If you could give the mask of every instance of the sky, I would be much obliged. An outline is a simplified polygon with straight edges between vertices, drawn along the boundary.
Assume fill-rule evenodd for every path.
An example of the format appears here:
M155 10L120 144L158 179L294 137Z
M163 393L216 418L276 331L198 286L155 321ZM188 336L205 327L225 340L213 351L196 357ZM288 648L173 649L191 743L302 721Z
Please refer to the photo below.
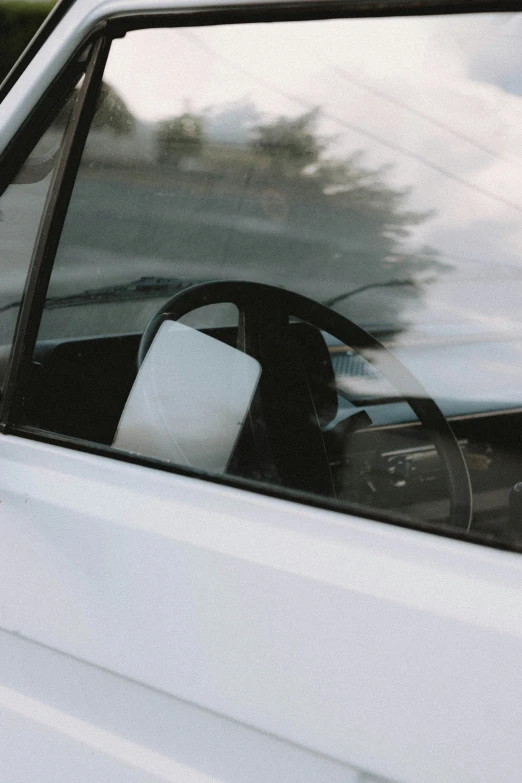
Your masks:
M283 115L296 116L315 106L322 107L318 131L330 140L325 156L345 157L361 149L367 166L391 165L386 181L395 186L411 188L407 206L416 210L434 210L434 216L417 227L411 242L433 246L454 263L458 274L522 276L522 23L522 14L509 13L400 18L364 19L135 31L113 44L106 75L136 116L147 122L178 114L189 106L194 112L249 100L265 119Z

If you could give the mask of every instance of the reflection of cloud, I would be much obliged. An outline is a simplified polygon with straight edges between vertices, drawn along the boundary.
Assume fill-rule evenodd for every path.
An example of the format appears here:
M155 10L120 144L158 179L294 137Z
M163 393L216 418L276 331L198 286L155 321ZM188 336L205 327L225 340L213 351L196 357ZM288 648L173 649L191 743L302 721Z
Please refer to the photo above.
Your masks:
M521 270L520 249L522 245L522 227L515 221L511 222L492 219L487 220L479 219L464 220L463 215L460 224L452 215L449 219L443 214L426 226L425 241L439 249L442 257L454 262L457 269L468 273L475 270L472 260L475 256L482 260L481 268L489 265L489 274L494 274L495 267L505 264L515 266L519 265Z
M347 375L341 375L336 378L336 384L338 389L343 392L351 398L376 398L374 397L387 398L396 396L398 392L393 386L382 377L376 378L371 378L351 377Z
M473 36L468 43L469 59L469 75L474 80L494 84L515 95L522 96L522 70L520 64L520 52L522 45L522 15L513 13L501 15L493 22L479 30L477 35Z
M458 341L467 342L470 334L487 334L520 335L522 306L522 293L519 276L511 275L503 277L493 275L488 279L449 279L436 284L427 290L424 305L424 311L418 314L417 321L451 324L451 332Z
M250 140L251 130L259 123L260 117L253 102L246 97L231 103L209 108L205 114L205 121L204 126L207 137L213 141L219 141L230 144L247 144Z

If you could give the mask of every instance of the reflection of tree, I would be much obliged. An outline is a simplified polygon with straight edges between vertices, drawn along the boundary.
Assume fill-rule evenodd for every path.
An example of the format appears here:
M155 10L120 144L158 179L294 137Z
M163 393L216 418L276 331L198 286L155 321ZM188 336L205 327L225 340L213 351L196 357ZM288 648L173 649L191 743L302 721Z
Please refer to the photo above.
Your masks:
M115 135L125 135L131 133L135 126L135 119L123 100L114 88L106 83L102 82L95 112L92 123L93 128L99 130L107 129L112 131ZM58 115L53 124L58 127L64 127L67 123L70 111L63 109Z
M134 118L123 100L118 94L115 89L106 83L102 83L97 105L96 113L93 119L93 127L98 129L107 128L111 129L116 135L124 135L129 133L133 130L135 122Z
M381 223L385 234L398 240L408 236L410 227L417 225L429 217L431 213L422 213L403 210L403 204L409 193L409 189L395 189L386 184L385 175L391 170L391 166L384 166L377 169L366 168L363 164L363 151L357 151L344 160L331 160L317 161L309 175L315 180L325 194L331 197L335 204L360 217L369 216Z
M203 116L193 113L188 109L179 116L168 119L158 123L157 132L157 140L160 160L172 163L177 165L184 156L196 156L201 152L204 143Z
M254 150L268 157L274 169L279 171L287 176L296 175L307 165L317 162L324 145L319 139L315 131L319 110L315 109L295 118L281 117L271 123L260 125L256 129L253 142Z
M252 150L268 163L273 183L284 187L285 180L295 193L299 189L299 202L308 204L308 220L314 211L318 227L324 233L331 232L332 237L349 237L351 249L331 254L324 267L325 274L336 280L342 279L346 292L365 286L364 295L343 300L339 295L338 309L349 313L360 312L365 319L370 304L376 302L380 320L395 321L404 304L419 299L421 294L419 280L448 267L438 259L436 251L428 247L408 248L407 243L412 229L430 217L432 213L411 211L404 207L411 189L396 189L386 182L391 166L372 169L364 165L363 152L359 151L342 160L326 157L326 140L319 136L316 129L320 111L316 109L294 118L280 117L270 123L259 125L254 135ZM391 286L387 292L382 284L389 280L411 282L406 286ZM379 284L373 291L371 283Z

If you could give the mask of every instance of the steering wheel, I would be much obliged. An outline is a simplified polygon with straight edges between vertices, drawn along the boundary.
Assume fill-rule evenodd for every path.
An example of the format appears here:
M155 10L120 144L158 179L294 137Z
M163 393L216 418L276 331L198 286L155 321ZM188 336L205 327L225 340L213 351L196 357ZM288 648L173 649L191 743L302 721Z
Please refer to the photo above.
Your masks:
M202 283L183 290L168 300L151 319L142 336L138 354L138 366L140 366L161 324L168 320L177 320L193 310L212 304L231 303L238 307L239 319L236 347L257 359L262 367L259 389L251 406L250 420L253 438L260 452L270 455L270 463L277 466L278 475L271 478L295 489L331 495L333 482L310 385L289 326L291 315L333 336L348 346L379 351L386 358L384 374L397 390L409 390L403 397L430 435L444 467L449 489L450 510L449 525L469 530L472 514L472 496L468 470L460 448L449 424L438 406L411 372L370 333L332 309L294 292L265 284L228 280Z

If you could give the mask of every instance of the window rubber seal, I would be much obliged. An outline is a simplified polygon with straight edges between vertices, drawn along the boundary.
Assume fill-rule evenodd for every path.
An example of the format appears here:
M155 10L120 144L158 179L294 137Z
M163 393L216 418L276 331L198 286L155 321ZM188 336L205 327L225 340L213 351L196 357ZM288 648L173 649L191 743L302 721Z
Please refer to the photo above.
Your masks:
M343 515L350 514L356 517L425 534L434 535L466 543L512 553L522 553L522 543L500 540L471 530L468 532L458 528L446 527L433 523L410 519L405 515L384 509L376 509L345 500L340 500L288 488L282 485L269 484L242 477L208 473L204 470L173 464L154 458L117 450L110 446L55 433L28 425L10 427L7 434L92 455L202 481L243 491L290 502Z
M192 7L181 6L165 10L123 11L107 16L106 21L111 37L120 37L131 31L145 28L168 27L206 26L319 20L324 19L375 18L412 16L515 12L522 10L521 0L307 0L285 0L265 3L257 1L245 4L234 2L224 6L208 5Z
M24 380L28 378L55 257L92 118L94 114L111 41L102 33L93 43L83 82L78 92L71 116L63 137L59 159L53 174L33 251L21 304L18 315L12 349L7 370L0 419L0 430L6 431L9 422L14 421L23 401Z

